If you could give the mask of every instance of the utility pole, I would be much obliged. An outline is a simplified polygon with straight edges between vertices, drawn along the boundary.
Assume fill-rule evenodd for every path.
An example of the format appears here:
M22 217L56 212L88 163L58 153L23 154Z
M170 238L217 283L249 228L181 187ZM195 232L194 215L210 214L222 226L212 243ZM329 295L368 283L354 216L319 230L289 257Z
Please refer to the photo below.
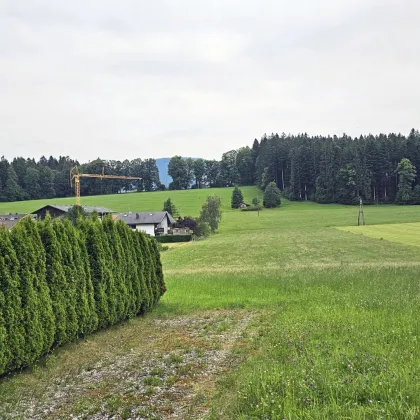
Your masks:
M358 222L358 226L363 225L365 225L365 222L364 211L362 198L359 197L359 207Z

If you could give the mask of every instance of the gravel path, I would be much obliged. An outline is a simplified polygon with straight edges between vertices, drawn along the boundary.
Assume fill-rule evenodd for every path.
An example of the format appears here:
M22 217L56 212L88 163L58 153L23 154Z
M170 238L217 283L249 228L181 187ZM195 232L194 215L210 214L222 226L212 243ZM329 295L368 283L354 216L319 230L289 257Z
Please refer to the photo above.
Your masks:
M0 418L45 419L67 418L72 419L190 419L204 418L208 414L210 401L215 389L215 384L220 375L237 365L237 358L232 350L244 340L248 340L247 325L256 313L245 311L233 311L215 311L185 316L179 316L166 319L154 318L149 322L148 332L153 334L143 338L144 343L126 351L108 351L93 365L87 368L77 369L61 378L52 375L48 384L43 391L41 399L38 395L21 395L18 402L9 402L1 405ZM140 327L139 340L142 340Z

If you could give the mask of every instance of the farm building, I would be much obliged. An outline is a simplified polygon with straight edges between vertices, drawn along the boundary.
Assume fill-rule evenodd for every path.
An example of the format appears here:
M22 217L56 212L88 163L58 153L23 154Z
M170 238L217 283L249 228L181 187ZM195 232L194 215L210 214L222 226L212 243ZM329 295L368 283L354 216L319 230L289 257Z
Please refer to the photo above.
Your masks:
M7 213L9 214L4 214L0 215L0 226L4 226L8 229L12 229L17 222L23 218L24 217L29 215L25 214L15 214Z
M162 234L168 234L168 229L171 225L175 224L175 221L171 215L165 211L160 212L145 212L141 213L135 212L123 213L119 214L115 220L121 220L134 230L142 231L149 235L154 236Z
M68 213L73 206L69 205L46 205L35 211L31 213L35 215L41 220L45 219L47 213L49 213L52 218L60 217ZM82 206L83 210L87 213L92 213L95 211L98 213L99 217L102 217L109 214L115 213L114 211L103 207L91 206Z

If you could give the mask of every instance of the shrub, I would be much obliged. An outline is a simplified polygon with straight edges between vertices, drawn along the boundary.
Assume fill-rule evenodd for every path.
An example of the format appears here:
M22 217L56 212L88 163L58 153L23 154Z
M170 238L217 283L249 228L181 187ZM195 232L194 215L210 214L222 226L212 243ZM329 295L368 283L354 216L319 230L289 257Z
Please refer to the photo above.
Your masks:
M221 201L219 197L213 195L208 197L206 201L203 205L200 214L199 220L205 222L209 224L211 232L214 233L217 229L221 220L222 215L221 208Z
M271 208L278 207L281 203L281 197L280 199L281 194L275 183L276 182L272 182L267 185L267 186L264 193L264 197L263 204L265 208Z
M210 235L211 231L210 225L207 222L199 220L198 223L197 227L197 231L196 236L202 238L206 238Z
M238 186L235 186L235 187L232 193L231 204L231 208L234 209L238 209L243 201L243 195L241 191Z
M183 218L179 217L175 225L176 228L187 228L191 230L194 234L196 234L197 228L197 219L194 218L190 216L187 216Z
M170 243L183 242L187 242L191 241L193 235L189 234L184 234L186 235L163 235L157 236L156 235L155 240L160 243Z

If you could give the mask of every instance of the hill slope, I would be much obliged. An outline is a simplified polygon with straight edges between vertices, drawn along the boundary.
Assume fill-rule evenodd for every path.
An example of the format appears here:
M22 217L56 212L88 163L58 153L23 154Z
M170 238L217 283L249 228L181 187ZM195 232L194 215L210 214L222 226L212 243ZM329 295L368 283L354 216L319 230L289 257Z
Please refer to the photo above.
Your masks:
M230 202L233 188L211 188L207 189L174 191L164 191L105 195L82 197L81 202L82 205L102 206L118 212L133 211L133 212L152 211L162 211L163 203L168 197L172 199L179 211L181 215L198 215L202 205L207 196L214 194L221 198L224 209L230 208ZM9 213L29 213L47 204L55 204L70 205L75 203L75 197L70 197L59 199L50 199L15 202L0 203L0 214ZM262 192L253 186L241 188L245 201L250 201L257 195L262 196Z

